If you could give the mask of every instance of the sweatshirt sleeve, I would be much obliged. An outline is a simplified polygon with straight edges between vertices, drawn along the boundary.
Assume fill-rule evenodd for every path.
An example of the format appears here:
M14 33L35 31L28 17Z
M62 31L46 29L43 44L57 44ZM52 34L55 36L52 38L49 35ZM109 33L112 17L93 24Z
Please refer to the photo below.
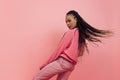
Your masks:
M65 50L70 43L72 39L74 34L73 30L69 30L66 32L65 33L58 45L56 49L47 61L46 63L41 66L42 67L43 67L47 64L53 61L54 59L55 61L56 56L58 56L63 50L64 52L64 48Z

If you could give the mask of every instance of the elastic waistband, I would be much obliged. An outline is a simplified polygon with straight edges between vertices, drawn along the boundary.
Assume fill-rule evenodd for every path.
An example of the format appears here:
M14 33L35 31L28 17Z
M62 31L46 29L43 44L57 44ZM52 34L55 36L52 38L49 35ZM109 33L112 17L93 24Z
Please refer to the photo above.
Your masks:
M61 56L58 57L61 58L62 58L67 61L73 64L76 64L72 62Z

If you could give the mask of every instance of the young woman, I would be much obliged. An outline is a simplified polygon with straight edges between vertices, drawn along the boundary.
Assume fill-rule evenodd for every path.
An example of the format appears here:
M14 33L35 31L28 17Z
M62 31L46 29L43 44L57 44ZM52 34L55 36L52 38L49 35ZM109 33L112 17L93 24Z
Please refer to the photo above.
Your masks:
M66 14L66 16L65 20L67 25L69 29L64 35L61 40L57 48L51 56L46 62L47 63L43 64L40 68L40 70L33 78L33 80L48 80L55 75L58 74L57 79L55 80L68 80L69 77L71 73L75 68L76 63L77 65L78 60L77 58L81 56L83 56L83 54L85 50L85 47L88 52L87 43L86 45L86 40L93 42L100 42L102 41L96 38L99 37L104 37L108 36L111 32L107 30L103 30L97 29L93 27L86 22L82 18L75 10L72 10L70 11Z

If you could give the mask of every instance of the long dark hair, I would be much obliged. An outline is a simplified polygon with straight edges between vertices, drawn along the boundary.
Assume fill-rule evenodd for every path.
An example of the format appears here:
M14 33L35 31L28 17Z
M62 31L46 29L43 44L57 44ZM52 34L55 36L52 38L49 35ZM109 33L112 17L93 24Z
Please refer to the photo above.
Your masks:
M79 13L74 10L70 10L66 15L70 15L68 14L75 16L73 17L77 18L77 23L76 28L78 28L79 32L79 38L78 42L79 44L78 48L79 52L78 50L78 56L83 56L83 54L85 50L85 47L88 53L89 53L88 47L86 41L87 40L94 43L95 42L103 42L101 40L96 37L106 37L113 32L109 31L110 30L101 30L93 27L84 20L79 14L77 14Z

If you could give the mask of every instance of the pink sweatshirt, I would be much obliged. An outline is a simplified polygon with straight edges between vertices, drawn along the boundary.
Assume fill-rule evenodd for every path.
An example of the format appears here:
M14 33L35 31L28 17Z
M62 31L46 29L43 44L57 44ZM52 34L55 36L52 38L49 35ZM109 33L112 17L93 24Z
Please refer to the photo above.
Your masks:
M75 29L69 29L64 35L59 44L57 48L53 53L50 58L46 61L46 63L41 66L41 68L44 67L44 66L58 58L58 57L62 55L63 57L66 55L66 56L76 64L78 60L77 61L78 53L78 41L79 35L78 28L73 28ZM63 55L61 54L65 54Z

